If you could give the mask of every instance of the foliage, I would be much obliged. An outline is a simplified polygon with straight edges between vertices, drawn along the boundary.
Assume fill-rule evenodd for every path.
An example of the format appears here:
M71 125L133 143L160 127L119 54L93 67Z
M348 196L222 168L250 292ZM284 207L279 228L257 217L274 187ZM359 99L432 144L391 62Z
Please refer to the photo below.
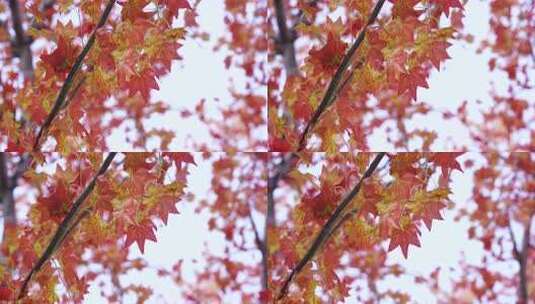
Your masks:
M85 299L90 287L98 285L107 302L122 302L131 295L140 303L158 298L153 285L124 283L124 276L152 270L177 286L185 302L301 303L343 302L350 298L363 303L419 301L408 291L387 284L397 279L430 291L438 303L513 302L528 304L535 293L533 219L535 213L534 154L535 122L533 100L535 5L527 0L490 0L490 35L478 38L462 23L472 0L224 0L224 35L218 38L197 23L201 5L212 5L200 0L99 0L95 1L11 0L0 3L0 148L0 200L4 227L0 245L0 302L80 303ZM185 42L212 48L228 70L230 101L200 99L193 109L182 109L178 118L194 117L209 133L209 141L192 138L193 152L167 152L176 134L165 127L149 128L146 122L157 115L178 110L152 97L161 80L182 60L180 49ZM489 56L488 66L495 83L487 101L466 101L455 111L442 110L441 105L421 101L420 94L450 58L450 46L476 45L481 56ZM200 257L204 266L189 272L182 270L183 260L178 259L172 268L155 268L144 258L131 256L132 245L144 255L147 242L158 242L157 228L170 222L185 200L193 202L196 214L206 218L207 234L220 241L220 251L208 244ZM481 245L480 260L461 259L446 284L441 266L428 274L413 274L403 261L414 259L414 247L425 247L424 234L432 236L437 222L449 214L448 225L467 225L467 243ZM439 113L446 120L456 120L468 131L473 147L453 143L454 150L441 152L438 134L425 124L414 125L415 119ZM211 178L198 198L187 190L190 172L208 165ZM107 137L119 129L127 129L124 139L134 149L148 152L109 152ZM455 182L461 176L472 181L469 201L452 200L461 187ZM392 151L374 152L373 139L379 134Z

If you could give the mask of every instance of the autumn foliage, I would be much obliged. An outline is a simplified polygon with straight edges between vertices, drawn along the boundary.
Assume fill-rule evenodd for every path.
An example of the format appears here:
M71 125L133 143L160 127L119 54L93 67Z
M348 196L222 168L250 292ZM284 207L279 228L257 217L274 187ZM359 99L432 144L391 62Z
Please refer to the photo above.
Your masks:
M94 1L10 0L0 3L0 208L2 213L0 247L0 303L81 303L97 298L105 302L254 303L532 303L535 296L535 235L532 225L535 214L535 90L535 5L529 0L494 0L483 3L472 0L224 0L100 0ZM485 82L469 78L466 87L488 86L484 100L436 98L430 101L425 93L440 88L453 91L461 88L434 80L448 70L448 64L469 53L485 62ZM202 224L202 231L176 230L173 234L208 236L202 251L192 258L174 258L178 251L187 252L194 240L171 244L172 267L164 267L147 257L152 248L162 245L160 232L182 219L183 209ZM156 96L167 77L183 73L187 48L209 49L227 73L223 79L214 78L208 65L194 67L204 73L203 83L175 83L176 99L162 100ZM463 241L454 260L441 257L453 249L447 237L434 249L428 243L446 229ZM203 14L221 8L222 35L213 35L210 22L203 21ZM211 82L228 81L227 96L208 98ZM195 89L207 95L187 105L182 88ZM156 276L180 298L166 298L163 285L151 282L150 276ZM454 138L442 138L451 124L459 128ZM488 26L485 35L473 27L474 18ZM112 151L118 134L127 152ZM427 271L414 271L414 264L427 266ZM163 119L164 114L173 116L173 126ZM139 283L130 280L134 275L148 280ZM185 123L193 118L195 130Z

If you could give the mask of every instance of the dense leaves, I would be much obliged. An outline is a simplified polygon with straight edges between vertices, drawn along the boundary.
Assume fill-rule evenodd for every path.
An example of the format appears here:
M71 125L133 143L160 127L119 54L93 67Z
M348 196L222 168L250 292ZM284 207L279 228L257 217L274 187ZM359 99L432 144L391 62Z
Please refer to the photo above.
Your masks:
M192 161L191 156L183 153L179 155L151 153L123 153L104 171L97 172L103 155L99 153L75 153L65 158L55 154L42 154L40 159L34 159L28 171L21 176L18 187L29 193L17 199L19 208L23 206L27 213L17 227L6 227L2 244L2 255L5 259L1 266L0 275L13 294L21 288L22 281L17 278L32 272L35 279L28 281L27 296L23 288L20 295L30 300L60 301L80 301L87 292L88 285L104 275L120 275L132 268L143 269L143 265L128 258L128 247L135 241L142 253L147 240L156 241L156 219L166 223L170 214L177 213L176 204L183 197L189 165L181 159ZM99 265L105 268L109 265L113 265L109 273L96 272L88 268L82 273L78 268ZM66 295L57 294L56 287L60 282L71 291ZM25 155L12 155L9 160L10 167ZM52 259L62 267L54 270L50 263ZM38 260L45 262L38 268L34 268ZM96 182L93 188L89 188L94 177Z
M159 89L157 80L171 71L171 64L180 58L178 51L186 37L186 29L192 26L190 21L179 27L176 19L183 19L185 15L178 12L188 11L188 17L193 10L188 1L159 1L156 6L149 0L131 1L93 1L74 4L62 1L51 1L46 7L34 1L22 1L18 19L9 20L14 26L27 20L34 20L26 32L15 33L38 46L31 49L36 63L29 72L18 68L15 56L10 56L9 35L2 35L2 75L10 75L1 81L2 95L2 122L0 126L0 142L2 150L15 151L46 150L67 152L87 150L103 150L109 144L105 139L111 132L133 120L138 121L134 138L127 138L135 148L146 148L147 137L161 138L160 149L167 149L169 134L147 130L139 122L156 113L166 112L168 105L151 99L151 91ZM76 20L65 17L70 15L76 15ZM112 115L105 120L104 115Z
M13 1L0 2L0 149L17 153L0 153L0 195L4 227L0 250L0 301L79 303L87 299L91 287L97 286L106 302L161 300L154 286L124 282L125 276L151 271L178 286L182 302L300 303L377 302L411 303L420 300L415 292L395 285L396 279L427 290L438 302L515 302L526 304L533 298L535 261L532 224L535 213L534 155L534 146L533 73L534 9L532 1L490 1L490 36L475 38L462 21L471 2L456 0L298 0L224 0L224 36L214 37L197 23L200 5L213 5L199 0ZM193 110L180 108L178 118L194 117L207 129L212 142L191 138L190 146L203 153L166 152L175 135L164 126L149 128L146 119L175 110L152 96L180 59L179 50L187 41L200 47L209 46L221 59L230 76L228 100L202 98ZM456 111L441 110L450 100L438 100L436 105L421 99L422 89L430 87L432 73L441 73L452 52L448 48L473 42L488 59L488 67L499 84L493 87L487 99L478 103L468 100ZM173 214L180 214L183 199L190 201L210 238L194 269L183 269L184 261L178 258L171 268L156 267L141 257L159 240L158 228L173 221ZM414 273L408 266L443 225L466 225L467 244L478 244L479 259L462 258L446 272L436 257L437 268L426 274ZM445 120L459 120L474 145L467 148L452 141L456 152L429 152L445 144L437 141L437 131L413 121L439 112ZM98 153L109 149L109 134L126 128L125 142L135 149L160 152ZM206 167L201 195L186 191L189 174L201 166ZM377 135L392 152L372 153ZM471 185L469 201L452 200ZM207 82L212 81L210 68L201 67ZM465 150L505 151L463 154ZM208 83L178 85L195 85L205 89ZM472 182L458 185L460 177Z

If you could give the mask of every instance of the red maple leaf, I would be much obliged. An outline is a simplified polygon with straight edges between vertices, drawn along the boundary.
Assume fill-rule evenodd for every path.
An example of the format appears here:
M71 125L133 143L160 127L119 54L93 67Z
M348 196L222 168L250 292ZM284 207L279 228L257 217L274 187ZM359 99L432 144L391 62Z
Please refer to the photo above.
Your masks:
M156 211L158 215L158 216L167 226L168 218L169 214L179 214L179 213L176 207L177 199L174 197L170 195L161 198L157 207Z
M269 141L269 145L270 151L275 152L287 152L292 150L292 146L291 145L288 141L287 139L274 136L270 136Z
M127 170L131 170L135 172L140 169L149 170L153 168L155 164L154 162L147 162L148 159L153 155L152 153L144 152L140 152L138 153L127 153L124 162L124 168Z
M428 88L428 84L427 84L425 72L420 68L415 68L409 73L401 73L400 77L398 89L398 94L401 94L407 91L412 100L416 100L417 96L417 86L421 87Z
M431 2L436 4L439 10L444 13L448 18L449 16L450 8L456 7L462 9L463 7L460 1L458 0L432 0Z
M160 0L160 4L164 4L169 9L171 17L176 17L178 14L178 10L181 9L192 9L190 5L187 0Z
M9 289L8 285L4 282L0 284L0 300L3 301L9 301L13 300L13 291L10 287Z
M195 161L191 153L185 152L173 152L171 153L167 152L162 154L168 156L175 161L175 162L178 166L180 163L190 163L194 165L196 165Z
M411 244L415 246L420 247L420 243L418 237L420 235L420 231L414 223L410 223L407 227L400 229L395 229L392 231L388 251L391 251L395 249L399 246L400 247L405 258L409 257L408 256L408 246Z
M68 190L64 182L60 182L54 186L49 188L50 193L47 197L42 197L39 201L42 205L48 212L49 216L53 219L57 221L61 220L62 216L66 214L68 205L70 200L72 200L72 196Z
M446 208L446 204L440 201L429 201L431 202L426 202L423 208L420 213L414 218L420 219L422 220L428 229L429 230L431 230L432 226L432 221L435 220L442 220L443 218L440 212L445 206Z
M147 68L142 72L138 74L133 75L128 82L127 86L129 90L130 96L134 96L138 91L142 95L145 100L149 100L151 89L160 89L156 81L154 72L151 68Z
M447 59L451 58L448 54L446 50L451 44L447 42L443 41L437 41L433 43L432 43L430 51L428 54L428 58L437 69L438 71L440 68L440 63L446 60Z
M57 46L55 50L51 53L43 53L40 57L43 62L47 64L47 73L52 74L55 72L59 73L66 72L70 69L78 53L79 48L71 43L67 42L61 35L57 42Z
M329 32L328 34L327 43L320 49L313 48L309 53L312 62L324 69L324 70L331 71L338 67L344 55L347 44L340 40L339 36Z
M127 248L135 241L138 245L141 252L144 253L144 244L146 239L156 242L156 237L154 233L155 225L149 220L147 219L140 224L129 226L126 233L127 237L126 239L125 246Z
M465 153L463 152L436 152L438 153L433 153L429 160L437 165L443 169L443 171L446 169L456 169L462 172L464 172L461 167L459 163L456 159L456 158L461 155Z
M393 12L393 16L396 17L400 17L401 19L405 19L409 17L417 18L421 15L423 11L422 10L414 9L414 7L421 1L419 0L403 0L397 1L391 0L389 1L394 3Z

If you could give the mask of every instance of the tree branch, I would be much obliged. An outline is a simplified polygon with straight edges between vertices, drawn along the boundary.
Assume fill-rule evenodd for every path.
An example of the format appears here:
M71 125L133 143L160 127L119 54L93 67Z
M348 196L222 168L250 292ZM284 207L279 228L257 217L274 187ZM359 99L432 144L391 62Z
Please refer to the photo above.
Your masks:
M248 208L248 216L251 226L252 226L255 238L255 243L258 249L261 253L262 257L263 272L262 277L262 285L265 290L267 290L268 286L268 273L267 252L266 243L261 239L256 225L252 216L251 209L250 205Z
M0 201L3 206L4 227L16 225L16 220L15 203L13 193L13 186L8 171L8 160L6 157L6 153L2 152L0 155ZM4 233L8 230L4 229Z
M23 27L23 23L22 19L18 0L9 0L9 5L12 17L13 29L15 33L15 38L12 44L15 56L20 58L20 62L23 73L25 79L29 79L33 78L33 62L32 53L30 47L31 42L30 38L26 36Z
M292 153L282 159L280 163L276 167L275 174L268 179L267 191L268 203L266 225L276 225L275 224L274 192L278 186L278 182L291 170L292 165L298 157L297 153Z
M81 193L74 201L68 213L58 227L47 247L29 273L26 277L19 292L18 299L24 298L27 287L34 274L36 274L51 257L65 238L69 232L71 232L79 221L76 218L84 202L92 192L96 184L98 177L104 174L111 164L112 160L116 156L117 152L110 152L99 169Z
M353 188L341 201L333 213L324 225L314 240L304 256L299 262L291 271L284 282L282 287L279 292L278 300L281 300L287 293L291 282L315 255L321 246L331 234L339 221L340 217L343 216L343 212L350 203L358 194L365 179L369 178L374 172L385 155L385 152L381 152L376 156L359 181Z
M525 228L523 235L523 239L521 251L519 253L519 259L517 259L520 267L519 273L520 277L520 285L518 290L520 299L520 303L527 304L529 298L528 281L527 274L530 243L530 238L531 226L533 217L533 213L528 217L528 222Z
M337 69L329 84L320 104L313 114L312 118L308 122L300 138L297 151L299 151L304 149L306 145L306 141L309 133L318 121L320 117L325 111L336 99L337 92L343 79L344 74L349 70L352 70L351 62L354 55L364 40L367 31L371 24L373 24L377 18L379 13L385 2L385 0L379 0L370 15L366 24L357 37L357 38L351 47L344 56L341 63Z
M276 17L276 21L279 33L276 43L277 42L284 60L283 60L286 71L288 76L293 76L298 74L298 69L296 60L296 56L294 43L295 39L295 34L291 31L289 29L287 25L286 10L284 6L284 0L274 0L275 11Z
M117 0L110 0L100 18L98 23L82 51L77 58L73 66L69 72L65 81L62 86L51 111L46 118L44 123L41 125L33 146L33 151L38 151L41 139L48 130L54 120L61 110L70 88L73 85L74 79L81 67L85 58L91 49L95 42L98 29L104 26L113 7L116 1Z

